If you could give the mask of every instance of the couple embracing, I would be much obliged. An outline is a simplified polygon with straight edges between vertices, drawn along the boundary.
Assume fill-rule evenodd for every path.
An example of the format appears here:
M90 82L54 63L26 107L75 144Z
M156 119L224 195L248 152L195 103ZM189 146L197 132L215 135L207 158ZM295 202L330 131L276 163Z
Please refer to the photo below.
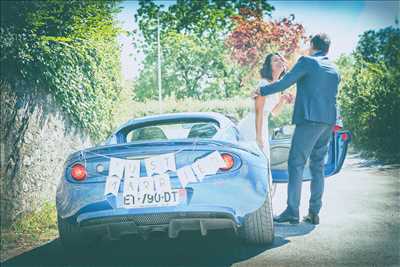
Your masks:
M278 216L273 219L277 222L288 222L294 224L299 223L299 211L303 172L305 166L308 159L310 160L310 169L312 177L311 184L311 196L309 202L309 210L308 215L304 217L305 221L314 224L319 224L319 214L322 204L322 197L324 189L324 159L327 153L332 129L336 121L336 99L340 76L334 64L330 62L327 55L330 45L330 40L327 35L322 33L312 37L310 41L309 56L301 56L291 70L286 73L286 63L284 58L276 53L268 55L260 71L261 80L257 89L253 92L254 104L255 108L239 122L238 127L244 139L248 141L256 141L261 150L270 158L268 131L268 118L270 114L275 115L279 112L284 104L292 103L294 96L289 93L279 93L296 83L297 89L292 123L296 125L289 154L288 167L289 178L288 189L287 208Z

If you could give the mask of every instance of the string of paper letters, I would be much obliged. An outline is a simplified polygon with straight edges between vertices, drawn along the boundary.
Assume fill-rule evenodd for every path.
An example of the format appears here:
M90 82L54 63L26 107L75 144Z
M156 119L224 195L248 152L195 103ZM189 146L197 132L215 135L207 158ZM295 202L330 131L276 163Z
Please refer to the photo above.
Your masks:
M107 176L104 195L112 194L117 196L120 185L121 179L124 178L124 196L130 194L134 195L139 191L141 195L146 193L151 194L155 192L161 193L166 192L172 192L168 171L176 172L183 189L187 184L192 183L201 182L206 175L211 175L216 174L219 169L226 166L225 162L218 151L214 151L205 157L200 159L189 165L176 169L175 153L171 153L154 156L144 159L147 176L140 178L140 160L133 160L110 157L109 168L109 175Z

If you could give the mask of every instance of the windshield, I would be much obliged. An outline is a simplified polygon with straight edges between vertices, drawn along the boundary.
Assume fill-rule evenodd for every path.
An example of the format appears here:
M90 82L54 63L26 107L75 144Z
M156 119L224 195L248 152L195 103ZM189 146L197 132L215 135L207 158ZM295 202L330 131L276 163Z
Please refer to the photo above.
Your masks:
M157 140L184 139L201 138L212 139L218 131L218 124L215 122L161 122L134 128L126 133L126 142Z

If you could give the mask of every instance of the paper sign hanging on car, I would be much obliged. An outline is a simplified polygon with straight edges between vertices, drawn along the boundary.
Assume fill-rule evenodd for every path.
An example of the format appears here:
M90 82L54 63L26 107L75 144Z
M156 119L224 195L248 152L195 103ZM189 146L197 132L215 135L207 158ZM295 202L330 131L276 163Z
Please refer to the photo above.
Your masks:
M154 174L161 174L167 172L168 170L175 171L176 171L175 155L174 153L170 153L168 154L160 155L152 157L145 159L145 161L146 171L148 176L152 176Z
M109 176L106 178L106 182L104 195L112 194L116 196L118 195L118 192L120 184L121 179L116 175L112 175L114 176Z
M207 157L203 159L208 164L203 164L206 172L206 175L213 175L217 173L220 168L226 167L226 163L225 162L218 151L215 151L207 156Z
M186 187L187 184L191 182L197 182L197 180L195 176L191 167L192 166L186 166L177 170L177 175L180 181L182 188Z
M214 151L214 152L210 154L206 157L209 162L212 163L212 167L218 171L219 168L223 168L226 167L226 164L224 160L218 151Z
M143 177L139 178L139 194L143 196L145 194L152 194L155 192L154 187L154 181L152 177Z
M123 200L123 204L124 208L133 208L135 203L135 199L137 202L137 197L139 189L139 178L127 178L129 179L124 179L124 187Z
M129 194L136 195L138 194L139 190L139 178L129 178L124 180L124 196Z
M171 187L169 175L167 174L159 174L161 175L157 175L153 176L155 191L158 193L170 192L171 191Z
M125 178L129 178L140 177L140 160L125 160Z
M206 175L212 175L216 174L219 169L226 166L225 162L218 151L216 151L212 153L203 158L198 160L194 163L192 164L192 168L197 177L200 181L202 181Z
M116 177L122 178L125 165L125 161L124 159L116 158L110 158L109 167L109 177L118 176Z
M196 175L197 178L201 181L203 180L206 174L205 166L205 162L200 161L202 160L197 160L197 161L193 163L191 167L193 171Z

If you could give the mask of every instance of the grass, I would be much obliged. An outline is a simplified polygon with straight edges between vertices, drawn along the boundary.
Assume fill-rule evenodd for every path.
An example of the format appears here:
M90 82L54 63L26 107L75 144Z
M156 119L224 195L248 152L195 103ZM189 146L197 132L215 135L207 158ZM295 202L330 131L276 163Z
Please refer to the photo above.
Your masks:
M26 250L44 243L57 237L58 235L55 204L45 203L38 211L24 214L9 226L1 226L1 248L0 261L3 261Z

